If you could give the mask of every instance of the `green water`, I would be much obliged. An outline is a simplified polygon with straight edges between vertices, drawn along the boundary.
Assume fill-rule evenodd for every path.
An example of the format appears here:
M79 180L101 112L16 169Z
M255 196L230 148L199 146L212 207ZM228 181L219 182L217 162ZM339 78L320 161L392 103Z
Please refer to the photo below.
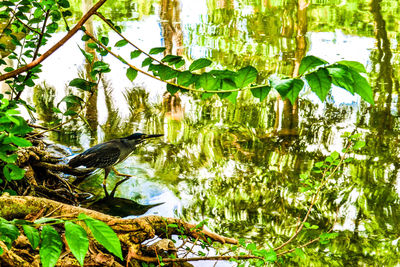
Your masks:
M397 0L377 1L299 1L261 0L257 1L205 0L158 1L112 1L100 10L121 25L125 35L144 50L166 45L168 53L177 53L189 61L202 57L213 59L215 68L237 69L249 65L256 67L261 74L258 80L260 84L271 75L292 75L296 65L305 55L314 55L332 62L344 59L358 61L366 66L376 105L372 106L336 87L322 104L315 95L308 91L302 92L298 103L294 106L278 99L274 93L261 103L248 92L241 93L236 104L216 98L201 100L198 94L173 95L165 94L165 85L140 76L132 84L125 76L125 69L114 60L108 57L112 70L101 84L96 101L88 109L86 116L91 128L78 120L66 125L63 132L50 134L50 140L73 148L74 153L102 141L136 132L165 133L164 137L141 147L132 157L117 167L120 171L136 175L118 188L117 196L148 204L165 202L145 213L180 217L194 223L208 218L210 229L218 233L238 238L243 237L256 241L260 247L275 247L285 241L294 233L298 219L304 216L309 205L300 189L299 173L310 172L313 164L334 151L341 151L345 143L340 136L345 131L362 133L367 145L354 156L356 160L344 168L341 176L324 191L309 218L309 223L318 225L320 229L302 232L293 244L300 245L333 227L340 236L323 247L312 245L305 249L307 260L294 258L290 264L322 266L392 266L400 263L398 244L399 235L400 149L399 90L400 62L400 4ZM47 89L36 88L28 98L37 106L41 121L48 122L56 117L50 110L66 93L65 85L84 69L83 59L76 45L77 37L44 63L43 70ZM82 187L96 194L101 194L101 172L90 178ZM95 20L94 27L98 33L109 32ZM117 52L127 56L132 49L124 48ZM108 183L111 188L118 179L111 176ZM110 34L112 44L120 39L114 34ZM73 10L80 11L80 6L76 3Z

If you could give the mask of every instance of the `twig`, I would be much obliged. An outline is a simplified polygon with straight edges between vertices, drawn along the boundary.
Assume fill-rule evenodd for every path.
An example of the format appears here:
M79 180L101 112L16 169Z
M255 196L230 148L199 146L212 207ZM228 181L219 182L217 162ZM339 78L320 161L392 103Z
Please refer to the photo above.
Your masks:
M18 21L31 31L32 31L39 35L40 35L44 34L39 31L31 27L25 23L19 18L16 16L15 15L15 11L11 10L11 14L12 12L13 14Z
M81 19L62 39L38 58L30 63L13 71L4 74L0 76L0 81L6 80L19 74L27 71L33 68L42 62L59 48L67 42L84 24L107 0L99 0Z
M321 190L337 170L342 163L347 152L350 147L351 143L350 142L346 149L341 158L340 161L332 171L325 179L318 188L316 193L315 193L309 208L303 220L302 221L300 226L290 238L285 242L279 246L275 248L274 247L274 251L277 251L284 247L296 238L297 236L301 231L304 226L304 224L307 220L315 203L316 203L318 197ZM325 176L326 174L326 169L323 175Z

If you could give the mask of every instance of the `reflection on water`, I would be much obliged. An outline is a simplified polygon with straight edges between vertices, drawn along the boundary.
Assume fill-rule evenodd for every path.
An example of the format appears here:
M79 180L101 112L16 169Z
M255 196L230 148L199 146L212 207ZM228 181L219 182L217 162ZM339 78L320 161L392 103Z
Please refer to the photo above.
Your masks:
M400 216L399 203L400 184L399 89L399 60L400 4L395 0L349 1L213 1L193 1L164 0L152 3L153 11L141 11L142 1L127 1L113 2L115 11L131 2L132 21L123 22L124 34L146 49L162 45L190 60L205 56L211 57L217 67L235 69L251 64L260 71L259 82L263 82L270 74L297 76L299 63L305 55L312 54L333 61L344 59L359 61L367 65L369 80L373 88L376 104L371 106L336 88L324 105L307 90L293 106L273 94L260 104L249 92L241 93L235 105L216 97L202 101L198 95L165 93L164 85L139 77L132 86L122 74L126 72L110 58L113 71L102 80L96 104L88 107L97 113L98 132L93 132L85 123L78 121L66 125L63 133L52 134L50 138L60 143L84 149L97 142L127 135L137 131L149 133L165 133L164 140L150 142L138 148L134 155L116 167L121 171L135 175L118 188L116 196L130 199L145 205L166 202L151 209L147 213L182 217L190 222L209 219L210 229L226 235L251 238L264 247L273 246L285 241L294 232L297 220L304 215L308 205L299 189L299 174L310 171L312 165L334 150L341 151L344 142L339 136L346 131L363 133L368 145L355 156L355 161L343 169L343 175L325 191L310 217L310 223L319 225L320 229L301 233L298 238L300 244L331 228L336 212L338 216L336 226L339 236L329 247L331 257L326 257L326 251L315 251L313 246L305 252L312 253L313 265L393 265L399 262L397 242ZM64 92L64 88L52 88L52 77L46 77L46 85L37 88L32 99L38 110L39 119L48 123L56 118L51 108L58 92ZM101 192L102 171L98 171L82 186L95 194ZM108 180L111 189L119 179L111 175ZM104 14L116 14L108 7ZM120 50L121 54L128 54L130 50ZM147 33L139 39L137 33ZM66 49L75 50L76 45Z

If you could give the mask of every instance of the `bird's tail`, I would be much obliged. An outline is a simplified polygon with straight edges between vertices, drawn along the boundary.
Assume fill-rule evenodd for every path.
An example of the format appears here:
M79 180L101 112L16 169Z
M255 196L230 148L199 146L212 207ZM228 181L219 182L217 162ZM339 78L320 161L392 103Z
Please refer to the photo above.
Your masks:
M74 168L80 166L81 164L80 159L80 155L76 155L78 156L73 157L68 163L69 166Z

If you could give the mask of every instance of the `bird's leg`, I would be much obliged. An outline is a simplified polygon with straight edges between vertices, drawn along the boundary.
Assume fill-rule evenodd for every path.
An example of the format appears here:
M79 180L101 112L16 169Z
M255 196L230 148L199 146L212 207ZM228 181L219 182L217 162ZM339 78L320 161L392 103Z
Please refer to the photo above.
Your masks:
M111 198L113 198L115 194L116 190L120 184L121 184L129 179L129 177L125 178L123 180L119 181L115 184L115 186L109 196Z
M111 170L110 168L104 168L105 172L104 180L103 181L102 185L105 193L105 197L108 198L109 196L106 186L106 180Z
M116 170L114 166L111 167L111 168L115 174L115 175L120 176L127 177L131 177L134 175L125 174L121 173Z

